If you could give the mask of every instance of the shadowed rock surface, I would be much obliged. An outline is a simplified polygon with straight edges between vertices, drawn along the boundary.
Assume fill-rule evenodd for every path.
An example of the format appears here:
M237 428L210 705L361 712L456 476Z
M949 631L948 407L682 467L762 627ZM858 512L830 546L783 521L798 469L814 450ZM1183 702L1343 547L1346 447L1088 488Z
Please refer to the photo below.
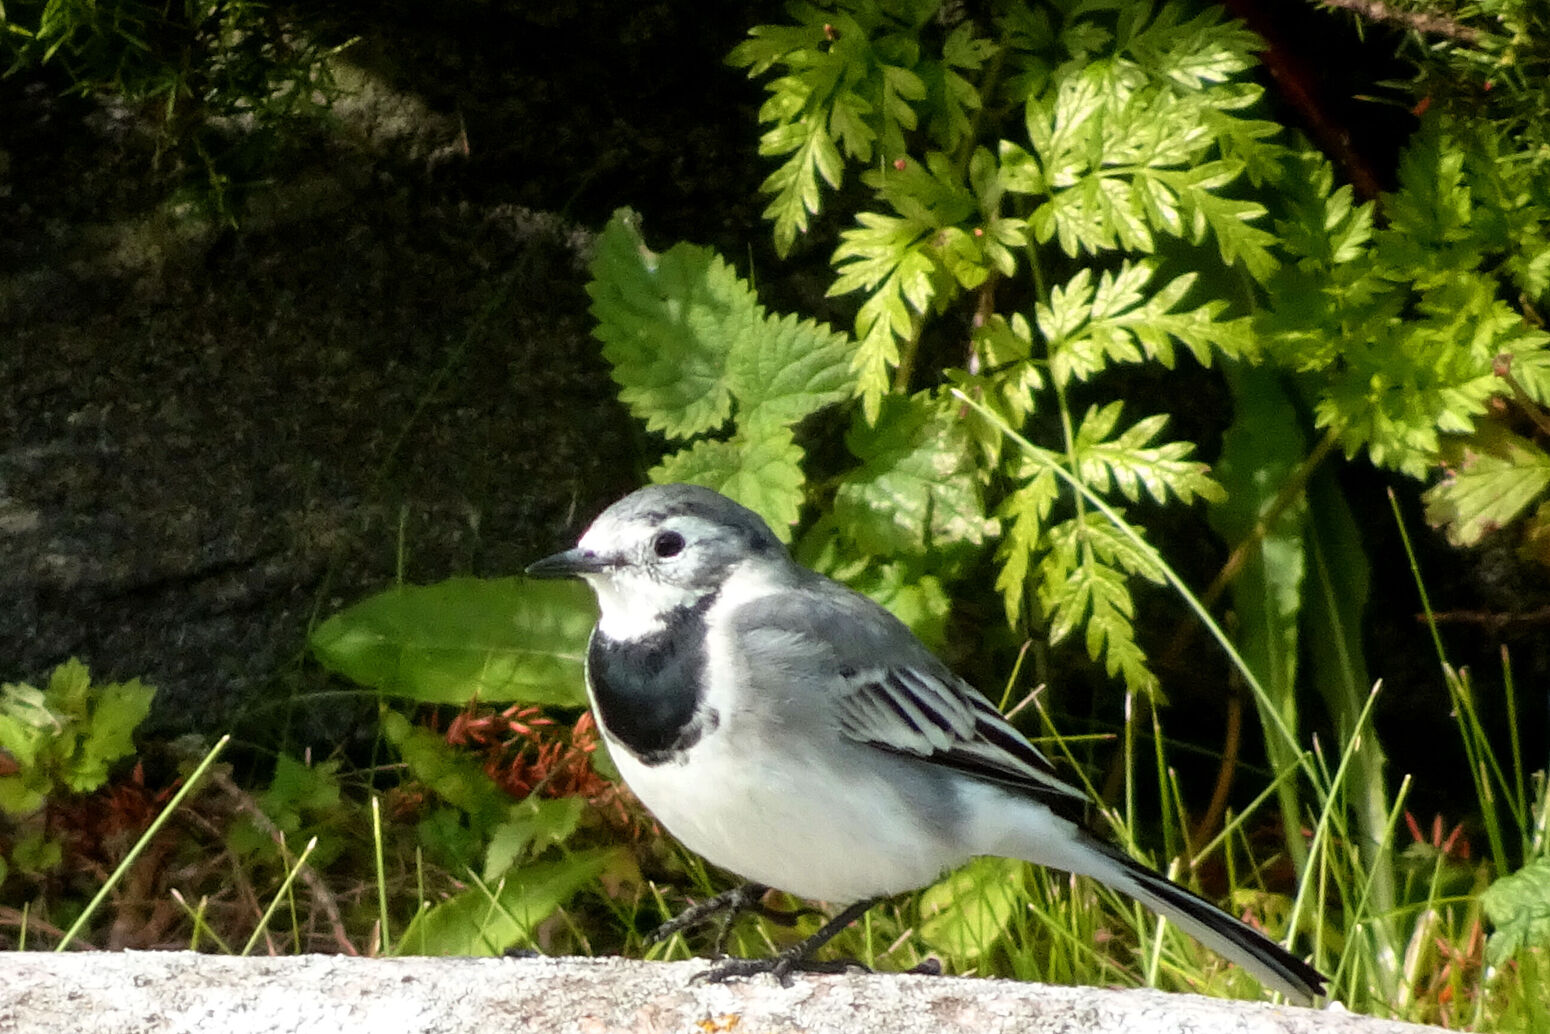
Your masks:
M654 240L682 233L708 242L742 217L757 225L751 87L720 60L746 28L745 13L579 5L538 12L387 5L357 19L374 33L350 50L338 125L290 158L278 180L253 192L238 230L165 200L144 118L120 107L57 97L57 85L4 83L0 105L0 469L0 680L40 683L57 662L79 655L100 679L140 677L160 688L151 727L219 731L247 718L269 726L291 694L308 624L398 577L425 583L454 573L509 574L556 544L611 499L637 485L654 456L615 399L585 311L588 239L616 205L637 205ZM665 96L695 97L700 122L665 108ZM730 174L725 152L738 154L746 175ZM546 214L570 204L576 217Z

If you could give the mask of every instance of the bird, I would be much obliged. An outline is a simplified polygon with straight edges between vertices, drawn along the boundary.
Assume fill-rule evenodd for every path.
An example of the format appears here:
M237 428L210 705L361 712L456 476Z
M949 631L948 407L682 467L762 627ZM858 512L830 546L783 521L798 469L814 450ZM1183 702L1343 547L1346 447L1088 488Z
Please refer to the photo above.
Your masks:
M789 984L792 973L815 967L810 955L877 902L926 886L977 856L1000 856L1091 877L1167 917L1202 944L1254 974L1263 985L1301 1003L1323 994L1324 975L1261 933L1124 853L1086 825L1090 796L1072 783L976 689L957 676L896 617L869 598L796 562L762 516L711 489L691 484L654 484L634 491L603 510L572 547L528 565L530 578L582 578L596 595L599 616L586 648L585 675L591 709L622 779L662 826L690 850L745 882L672 918L658 933L678 932L718 914L757 908L767 888L845 908L814 934L767 959L726 958L702 975L716 981L768 973Z

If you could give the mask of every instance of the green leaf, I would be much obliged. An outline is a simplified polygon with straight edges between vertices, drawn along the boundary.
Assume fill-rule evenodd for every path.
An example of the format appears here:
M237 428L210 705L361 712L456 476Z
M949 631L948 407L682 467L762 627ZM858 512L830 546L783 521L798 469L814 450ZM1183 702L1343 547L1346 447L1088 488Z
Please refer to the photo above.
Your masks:
M1195 243L1205 240L1208 230L1215 239L1223 262L1229 265L1240 260L1247 272L1262 283L1276 270L1278 263L1269 250L1276 238L1270 233L1251 224L1266 215L1266 209L1258 203L1224 196L1216 192L1239 176L1242 170L1231 162L1219 161L1186 170L1153 173L1155 180L1172 191L1177 199L1182 215L1188 219L1187 232L1179 235Z
M728 349L736 337L763 314L752 291L713 250L680 242L659 256L646 247L633 212L619 210L599 237L587 290L592 299L591 312L598 322L594 332L602 342L622 399L649 428L682 439L721 425L730 414L732 395L725 371Z
M1126 570L1160 583L1163 575L1153 559L1113 526L1103 514L1092 513L1054 525L1048 532L1049 548L1038 564L1038 599L1050 622L1049 640L1057 644L1079 627L1085 626L1085 645L1089 658L1103 661L1109 676L1122 675L1131 692L1156 696L1161 685L1147 665L1145 653L1137 644L1133 625L1134 606L1125 575Z
M739 433L729 441L701 440L667 457L648 474L655 483L685 482L711 488L760 514L783 541L789 541L792 527L797 521L803 497L802 451L787 427L763 427Z
M1195 282L1195 274L1183 274L1149 295L1145 290L1156 268L1150 261L1136 263L1124 262L1117 272L1104 272L1094 287L1090 270L1084 267L1066 284L1053 287L1048 302L1036 305L1036 322L1048 341L1051 373L1059 384L1088 379L1111 364L1153 359L1170 368L1174 363L1174 341L1187 346L1198 362L1208 365L1215 351L1231 357L1252 357L1256 347L1249 319L1220 320L1225 303L1213 300L1189 311L1176 308Z
M847 584L878 602L908 626L915 635L933 651L940 652L948 645L947 623L951 610L951 601L940 579L933 575L921 574L914 565L902 562L869 565L864 574L847 579Z
M24 684L6 684L0 687L0 749L9 754L25 772L39 764L42 751L62 725L48 706L46 694L32 686Z
M1372 238L1375 206L1370 202L1357 204L1350 184L1334 188L1332 164L1320 154L1303 152L1290 161L1281 192L1281 201L1288 206L1288 216L1274 221L1281 249L1296 257L1305 269L1324 270L1360 259Z
M398 954L440 956L499 956L520 944L529 943L537 926L607 868L618 855L617 849L600 849L576 853L558 861L535 862L507 872L494 887L471 887L415 916L399 943Z
M536 857L549 847L563 843L575 832L586 809L586 801L579 797L544 799L534 795L514 805L507 820L498 825L491 831L482 877L487 883L498 879L525 857Z
M1240 654L1279 710L1287 727L1295 729L1299 627L1307 562L1305 540L1309 514L1306 501L1300 494L1255 541L1232 588ZM1235 420L1225 434L1217 472L1228 492L1209 510L1210 524L1232 548L1240 548L1258 530L1266 511L1307 456L1301 419L1273 369L1237 366L1229 368L1228 379L1233 391Z
M437 797L451 805L467 817L476 837L481 838L507 815L512 803L511 798L499 788L473 757L455 750L439 735L411 723L402 714L385 709L381 721L383 735L398 752L413 778L426 785Z
M311 647L326 667L386 694L432 703L464 703L475 698L488 702L516 701L574 707L584 701L583 657L597 611L591 593L580 583L458 577L428 586L397 586L362 601L328 619L311 635Z
M984 957L997 945L1022 907L1026 865L1022 861L982 856L972 861L921 893L919 900L920 937L931 949L961 963L971 963Z
M760 428L790 426L822 407L843 401L851 395L852 380L849 369L854 346L848 337L815 322L788 315L783 318L770 317L760 320L734 339L727 365L727 377L737 402L739 426L761 435Z
M761 140L760 154L774 155L795 152L761 184L761 192L775 195L762 214L775 222L774 237L777 253L783 257L787 255L798 234L806 231L810 214L817 214L821 205L818 179L820 175L833 187L838 187L841 179L842 160L824 120L815 116L807 116L799 121L781 125L767 132ZM870 145L862 130L842 117L834 126L834 132L843 134L859 148L869 149ZM854 117L860 110L853 104L846 114Z
M11 862L22 872L37 877L53 872L61 864L63 856L63 845L58 838L47 836L42 830L35 830L18 839L10 851Z
M135 679L125 683L97 685L89 719L84 724L74 756L63 773L64 784L75 792L88 792L96 789L106 782L111 764L134 753L133 734L149 713L156 690Z
M91 682L88 668L76 658L71 658L54 669L45 692L45 707L56 716L83 722L89 715L91 704Z
M295 833L300 827L303 813L328 811L338 806L341 800L339 780L340 761L336 759L309 765L283 753L277 757L274 775L269 786L257 799L261 809L280 828L288 833Z
M1055 240L1068 256L1117 250L1152 252L1157 231L1195 243L1214 235L1224 263L1241 261L1254 278L1264 280L1277 266L1268 249L1274 236L1252 224L1266 213L1258 203L1226 196L1221 191L1251 166L1256 180L1272 173L1279 151L1263 141L1275 128L1231 114L1258 98L1253 87L1202 85L1250 62L1248 54L1230 47L1216 50L1188 70L1170 66L1139 67L1127 58L1069 63L1059 70L1052 90L1029 98L1026 125L1036 169L1003 147L1003 158L1017 159L1006 184L1009 190L1041 197L1030 218L1030 227L1039 243Z
M103 785L114 762L134 753L133 734L147 715L156 690L137 681L93 685L86 665L73 658L58 666L51 674L47 688L41 691L26 684L7 684L0 688L0 746L16 763L21 773L0 779L0 809L18 815L35 811L56 788L87 793Z
M309 834L316 834L319 840L311 858L324 866L342 850L339 770L343 762L337 759L308 764L282 753L276 759L275 770L269 786L256 797L260 810L291 843L307 840ZM259 829L249 816L241 815L229 829L226 840L229 849L241 856L281 860L270 832Z
M1494 967L1502 967L1525 948L1550 948L1550 858L1541 856L1517 872L1497 880L1481 894L1481 904L1495 929L1490 936L1486 948L1487 962Z
M1550 456L1537 446L1494 423L1482 423L1478 432L1466 440L1450 441L1443 449L1442 459L1446 470L1444 479L1424 494L1427 519L1434 527L1442 528L1455 546L1473 546L1489 534L1513 521L1550 486Z
M885 556L920 554L959 544L980 545L994 529L994 522L986 517L982 493L964 425L924 394L910 398L887 396L875 425L857 419L846 439L851 452L861 461L861 466L843 478L835 494L834 513L840 524L863 551Z
M1163 504L1170 494L1187 503L1198 497L1213 501L1223 498L1223 488L1209 477L1209 464L1185 459L1195 450L1192 442L1170 442L1159 445L1148 445L1161 431L1169 419L1164 413L1145 418L1111 438L1124 403L1117 400L1106 406L1092 406L1079 425L1073 447L1080 478L1092 489L1103 494L1116 488L1128 501L1137 501L1143 488L1156 501Z
M1022 614L1028 581L1034 559L1044 550L1046 523L1061 488L1054 470L1059 458L1049 454L1042 465L1033 465L1027 480L1004 500L997 512L1006 531L998 548L997 556L1002 565L995 585L1003 596L1009 624L1016 627Z
M35 785L27 779L19 775L0 776L0 812L13 817L21 817L32 814L41 808L47 799L46 786Z

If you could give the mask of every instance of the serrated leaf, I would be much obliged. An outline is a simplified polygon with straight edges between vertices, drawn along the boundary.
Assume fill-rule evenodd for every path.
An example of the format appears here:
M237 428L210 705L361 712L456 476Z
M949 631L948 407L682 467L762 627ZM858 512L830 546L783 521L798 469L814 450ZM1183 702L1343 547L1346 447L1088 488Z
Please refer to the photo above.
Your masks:
M20 683L0 685L0 749L9 754L24 771L38 764L40 752L56 731L62 730L62 723L49 708L45 692L29 685Z
M834 511L837 518L863 551L886 555L916 555L957 544L980 544L995 526L986 517L977 471L964 427L924 395L907 398L892 395L884 398L875 425L858 420L846 438L850 450L861 462L860 467L843 478L836 493Z
M506 820L492 828L486 852L482 876L486 883L494 882L524 858L535 857L549 847L563 843L576 831L588 803L580 796L546 799L533 795L513 805Z
M877 134L868 121L874 110L870 102L852 90L841 90L834 95L829 116L829 135L841 141L847 153L861 163L870 163Z
M809 116L798 121L784 124L766 133L761 142L761 154L794 153L761 184L761 192L775 195L762 214L775 222L774 239L778 255L786 256L799 233L806 232L809 216L819 210L821 203L818 179L820 175L833 187L838 187L842 175L843 161L834 145L829 128L817 116Z
M64 784L77 793L98 789L107 779L109 769L113 763L134 753L133 733L149 713L156 690L135 679L128 682L96 686L89 719L84 722L74 754L62 773Z
M413 778L421 783L467 818L474 840L482 840L494 826L505 818L512 803L511 798L498 787L475 758L450 746L441 736L413 724L398 711L386 710L382 713L381 726L384 738L395 748Z
M1550 858L1541 856L1520 870L1497 880L1481 894L1480 902L1494 928L1486 947L1487 962L1494 967L1503 967L1524 948L1550 948Z
M1072 526L1080 528L1081 540L1102 563L1114 567L1123 574L1139 576L1155 584L1164 584L1166 576L1159 559L1152 550L1137 542L1118 527L1104 514L1089 512L1071 522Z
M308 765L282 752L277 758L275 771L268 787L258 797L258 802L264 813L288 834L294 834L300 827L302 811L327 811L337 806L341 799L338 774L342 762L336 759Z
M1155 446L1149 444L1164 427L1168 416L1160 414L1145 418L1111 438L1124 404L1119 400L1102 407L1092 406L1078 427L1073 449L1081 479L1100 494L1116 488L1128 501L1137 501L1143 488L1157 503L1165 502L1170 494L1187 503L1198 497L1214 501L1223 498L1222 488L1209 476L1210 466L1187 458L1194 450L1193 442L1170 442Z
M386 694L432 703L464 703L476 697L484 702L523 702L574 707L584 702L583 657L597 610L591 593L580 583L458 577L429 586L395 586L332 616L313 632L310 646L326 667Z
M1086 517L1063 522L1048 529L1049 549L1039 562L1039 603L1050 621L1050 643L1060 643L1079 627L1085 627L1085 646L1090 659L1102 661L1109 676L1122 676L1131 691L1153 696L1161 688L1136 640L1133 624L1134 605L1124 573L1110 563L1116 561L1138 565L1139 572L1160 581L1162 575L1154 559L1111 526L1101 514L1091 514Z
M746 67L750 78L758 76L794 52L816 49L825 41L821 24L806 23L794 25L757 25L749 30L749 38L736 46L726 59L727 64L736 67Z
M1512 522L1550 487L1550 456L1537 446L1493 423L1486 423L1469 439L1448 442L1441 455L1447 472L1443 480L1423 494L1428 522L1443 529L1454 546L1477 545L1486 535Z
M63 846L58 838L49 836L43 830L34 830L19 838L11 849L11 859L20 871L35 876L41 876L55 870L63 861Z
M1059 483L1053 470L1056 460L1052 455L1045 464L1037 467L1029 478L1006 498L996 512L1005 530L996 555L1001 564L996 584L1003 597L1009 624L1016 626L1021 616L1028 580L1035 556L1042 550L1047 519L1059 494Z
M735 340L728 361L727 376L738 405L737 423L757 436L763 434L763 428L789 426L818 409L844 400L851 395L852 381L850 366L854 346L849 338L815 322L788 315L782 319L767 317Z
M1146 289L1156 268L1150 261L1122 264L1118 271L1104 271L1095 287L1089 269L1083 268L1066 284L1052 288L1048 302L1036 305L1036 320L1048 343L1051 373L1059 383L1087 379L1113 363L1152 359L1170 368L1174 363L1174 343L1182 343L1202 364L1209 363L1214 352L1241 358L1253 357L1257 348L1249 319L1219 320L1225 303L1213 300L1193 309L1176 309L1196 280L1194 274L1183 274L1148 295Z
M1269 249L1276 239L1272 234L1252 224L1266 215L1266 208L1257 203L1224 196L1215 192L1242 173L1224 160L1185 171L1154 174L1172 188L1179 200L1181 211L1190 219L1187 238L1197 243L1203 240L1208 229L1216 241L1223 262L1229 265L1241 261L1245 269L1258 281L1265 282L1279 265Z
M52 671L45 693L46 706L51 712L77 719L86 719L89 709L91 682L89 670L80 660L72 657L59 665Z
M789 541L803 501L804 476L801 467L803 453L786 426L763 427L741 431L728 441L702 440L667 457L648 476L655 483L685 482L712 488L761 515L783 541Z
M620 397L649 428L682 439L723 424L731 411L732 397L724 372L727 352L737 333L763 315L753 292L713 250L680 242L659 256L646 247L633 213L620 209L600 235L587 289L597 323L595 331L620 389Z
M0 813L19 818L37 812L47 800L44 786L34 785L20 775L0 776Z
M1005 934L1013 918L1022 906L1026 866L1022 861L982 856L957 870L921 893L919 900L920 937L932 950L964 963L976 961L989 953Z

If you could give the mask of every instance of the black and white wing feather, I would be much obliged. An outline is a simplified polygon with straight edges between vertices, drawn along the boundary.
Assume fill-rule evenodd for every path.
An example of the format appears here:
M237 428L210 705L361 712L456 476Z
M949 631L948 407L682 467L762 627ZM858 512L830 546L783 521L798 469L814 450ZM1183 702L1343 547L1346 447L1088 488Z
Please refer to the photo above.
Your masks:
M982 694L950 672L903 624L874 602L808 572L809 584L753 602L738 613L737 641L743 646L745 670L753 683L822 687L827 699L809 705L831 714L845 738L883 750L913 756L1032 795L1060 815L1080 822L1089 796L1060 777L1047 757L1011 726ZM782 679L770 678L772 670L801 668Z
M932 659L928 666L899 666L859 670L845 678L845 689L837 704L842 731L850 738L885 750L915 755L980 779L1005 785L1033 795L1063 816L1079 820L1090 798L1060 777L1047 757L1006 721L984 696Z

